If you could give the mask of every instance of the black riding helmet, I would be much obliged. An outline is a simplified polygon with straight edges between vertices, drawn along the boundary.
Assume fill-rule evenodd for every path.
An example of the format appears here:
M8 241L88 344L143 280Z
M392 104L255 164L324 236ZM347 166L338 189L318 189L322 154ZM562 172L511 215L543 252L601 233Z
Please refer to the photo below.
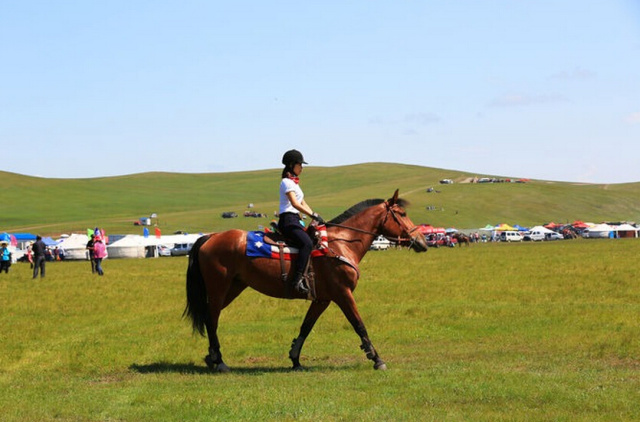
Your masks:
M305 163L302 153L297 150L293 149L288 151L283 155L282 162L285 166L292 166L296 164L308 164L306 161Z

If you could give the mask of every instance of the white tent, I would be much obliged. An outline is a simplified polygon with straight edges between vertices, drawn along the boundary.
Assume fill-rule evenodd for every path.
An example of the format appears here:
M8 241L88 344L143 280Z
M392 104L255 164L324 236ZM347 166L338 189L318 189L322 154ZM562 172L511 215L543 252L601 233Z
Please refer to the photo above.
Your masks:
M108 258L144 258L146 255L144 237L139 235L126 235L126 236L108 245L107 248Z
M531 232L537 231L543 233L551 233L554 231L542 226L535 226L533 227L532 227L528 230Z
M174 235L170 235L162 236L157 240L157 244L167 245L168 246L172 246L176 244L185 243L191 244L196 242L195 241L203 235L201 234L176 234Z
M86 248L89 239L86 234L79 234L73 233L68 237L64 238L58 246L60 248L64 251L65 255L65 260L88 260L88 252Z
M584 230L582 236L586 238L609 238L611 232L615 229L607 224L602 223L589 228Z
M615 231L616 231L617 237L624 238L637 238L638 236L638 232L640 229L629 224L625 223L614 227Z
M178 234L176 235L169 235L157 237L155 236L128 235L108 245L107 249L109 258L135 258L158 257L157 246L162 245L172 248L176 244L193 244L202 234Z

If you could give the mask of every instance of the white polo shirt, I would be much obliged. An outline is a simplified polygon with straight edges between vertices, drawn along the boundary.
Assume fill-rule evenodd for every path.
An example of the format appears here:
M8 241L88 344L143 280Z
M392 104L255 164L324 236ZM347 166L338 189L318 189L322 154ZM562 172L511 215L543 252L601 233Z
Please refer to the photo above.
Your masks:
M287 196L287 192L293 192L298 202L301 204L304 198L304 194L299 185L292 180L288 178L283 178L280 185L280 200L279 213L291 212L294 213L300 213L297 209L293 207Z

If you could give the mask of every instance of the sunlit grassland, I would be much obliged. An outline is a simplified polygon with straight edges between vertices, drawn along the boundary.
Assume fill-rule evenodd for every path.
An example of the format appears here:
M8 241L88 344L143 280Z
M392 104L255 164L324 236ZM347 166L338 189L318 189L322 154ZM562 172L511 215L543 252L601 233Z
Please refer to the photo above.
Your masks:
M56 236L62 233L79 232L98 226L110 234L142 233L142 228L133 226L133 220L156 213L158 217L155 221L165 235L180 230L195 233L217 231L233 228L254 229L259 225L267 225L278 207L278 187L281 171L276 169L247 172L198 174L162 173L148 173L124 176L87 179L45 179L0 172L0 190L2 194L0 205L0 231L27 232ZM569 223L575 220L594 221L640 221L640 183L592 185L535 180L528 183L475 184L462 182L478 175L442 169L386 163L370 163L336 167L306 167L303 174L304 191L310 205L326 219L333 218L351 206L365 199L391 197L396 188L400 190L400 195L411 202L410 215L415 224L428 223L438 226L472 229L502 223L530 226L551 221ZM267 218L250 218L222 219L222 211L234 211L241 215L249 203L255 204L254 211L267 214ZM439 185L441 178L453 178L457 183L450 185ZM428 187L435 187L435 192L427 193Z
M92 276L88 262L49 263L46 278L31 281L29 265L15 264L8 275L0 274L0 389L0 419L10 421L117 421L308 420L338 421L403 420L581 420L585 421L634 420L640 412L640 288L638 284L640 240L632 239L509 244L482 244L452 249L433 249L424 255L402 250L368 253L361 265L362 277L355 296L373 343L390 368L385 372L374 371L359 347L359 340L335 304L319 320L302 351L302 363L309 369L301 373L290 372L287 353L308 306L308 302L275 300L248 290L222 313L220 331L221 347L232 374L209 374L202 361L208 342L192 335L188 322L182 319L186 258L105 261L105 277Z

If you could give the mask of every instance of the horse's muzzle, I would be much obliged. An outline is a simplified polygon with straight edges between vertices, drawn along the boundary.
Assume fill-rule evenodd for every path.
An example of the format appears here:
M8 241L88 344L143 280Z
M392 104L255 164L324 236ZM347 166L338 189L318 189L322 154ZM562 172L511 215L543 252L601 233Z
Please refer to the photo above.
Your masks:
M410 244L411 249L415 251L416 252L425 252L428 250L428 246L425 238L424 235L420 234L420 235L412 238L411 245Z

